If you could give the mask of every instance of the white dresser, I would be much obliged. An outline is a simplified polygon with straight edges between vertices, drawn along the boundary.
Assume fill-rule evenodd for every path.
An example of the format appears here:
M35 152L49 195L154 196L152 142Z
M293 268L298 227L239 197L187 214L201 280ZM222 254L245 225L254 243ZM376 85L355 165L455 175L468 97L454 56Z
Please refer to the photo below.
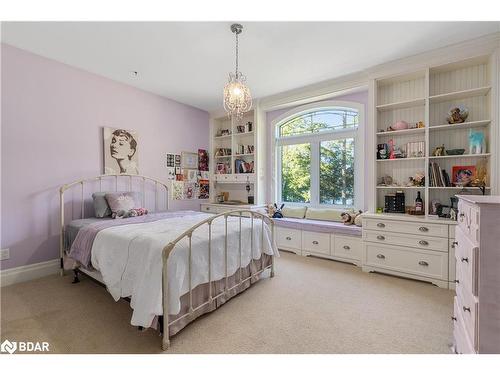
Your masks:
M454 352L459 353L500 353L500 196L485 196L459 195L458 211L459 209L458 223L455 233L456 283L456 294L454 302L454 310L452 318L454 323Z
M363 236L362 269L366 272L379 272L430 282L442 288L448 288L454 276L450 269L454 264L450 260L450 252L452 244L449 233L453 233L456 222L448 220L428 219L424 217L392 214L363 214Z

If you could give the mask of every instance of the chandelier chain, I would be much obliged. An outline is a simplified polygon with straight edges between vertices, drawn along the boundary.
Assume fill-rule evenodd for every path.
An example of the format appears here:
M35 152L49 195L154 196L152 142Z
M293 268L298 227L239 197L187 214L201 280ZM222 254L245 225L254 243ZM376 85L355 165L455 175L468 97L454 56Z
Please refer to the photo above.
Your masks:
M238 76L238 60L239 48L238 37L238 33L235 33L236 37L236 76Z

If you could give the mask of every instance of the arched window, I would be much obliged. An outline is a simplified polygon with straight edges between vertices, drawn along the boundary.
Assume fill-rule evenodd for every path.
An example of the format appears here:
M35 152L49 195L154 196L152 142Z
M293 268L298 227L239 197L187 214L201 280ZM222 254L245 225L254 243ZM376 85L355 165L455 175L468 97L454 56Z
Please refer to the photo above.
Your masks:
M345 207L354 207L357 193L356 185L357 179L356 175L359 164L356 160L358 141L358 130L362 116L362 106L356 103L335 102L331 101L302 107L287 113L274 122L276 144L275 157L276 185L275 189L277 201L286 203L319 206L323 205Z

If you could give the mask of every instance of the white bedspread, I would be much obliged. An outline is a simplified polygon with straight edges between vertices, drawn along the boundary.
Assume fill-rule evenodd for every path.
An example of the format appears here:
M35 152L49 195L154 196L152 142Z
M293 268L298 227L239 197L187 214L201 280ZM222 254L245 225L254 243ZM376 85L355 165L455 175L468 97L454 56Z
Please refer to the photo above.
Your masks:
M150 327L155 315L162 315L162 251L165 246L180 235L186 230L210 216L204 212L178 218L170 218L148 223L126 225L104 229L97 234L92 247L92 265L101 272L107 288L116 301L121 297L131 297L131 306L133 310L131 325ZM188 239L179 242L170 255L167 268L169 284L169 314L178 314L180 310L180 297L189 291L188 268ZM192 287L208 282L208 225L203 225L194 232L192 238ZM212 281L225 278L224 239L225 227L223 218L217 218L212 225ZM235 273L240 265L239 254L239 218L231 216L228 220L228 275ZM264 224L264 246L261 250L261 221L254 218L254 226L253 259L259 259L262 251L266 254L280 256L271 236L270 228ZM245 267L250 263L251 249L251 219L242 217L242 247L241 266Z

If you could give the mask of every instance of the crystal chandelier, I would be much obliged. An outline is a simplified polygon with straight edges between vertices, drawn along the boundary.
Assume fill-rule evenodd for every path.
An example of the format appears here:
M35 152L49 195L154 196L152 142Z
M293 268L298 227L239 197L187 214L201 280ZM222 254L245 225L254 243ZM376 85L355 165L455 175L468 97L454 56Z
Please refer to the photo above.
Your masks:
M242 31L243 27L240 23L231 25L231 31L236 35L236 66L235 73L230 73L228 82L224 88L224 103L223 101L224 108L233 121L238 124L240 123L244 113L250 110L252 105L252 100L250 90L245 84L246 78L242 73L238 71L238 36Z

